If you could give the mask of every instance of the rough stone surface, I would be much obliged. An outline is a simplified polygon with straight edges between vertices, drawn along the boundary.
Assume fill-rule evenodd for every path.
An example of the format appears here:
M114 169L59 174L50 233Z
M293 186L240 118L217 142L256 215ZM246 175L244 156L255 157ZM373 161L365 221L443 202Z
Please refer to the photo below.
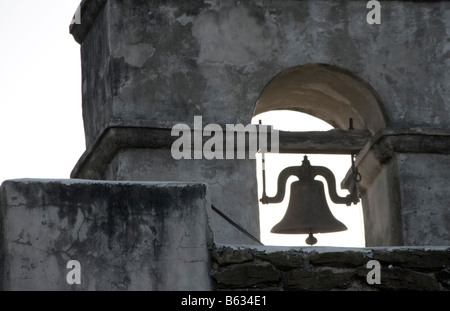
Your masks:
M428 291L437 291L446 290L445 284L444 280L439 281L439 278L437 274L430 272L434 269L427 271L429 273L419 272L411 269L401 268L403 267L389 265L381 268L381 284L372 284L371 286L380 290L401 291L409 291L413 290ZM362 280L367 276L367 270L359 269L357 273ZM439 283L443 281L444 283Z
M251 261L254 259L253 255L249 249L242 249L244 250L238 249L239 250L230 251L227 249L214 249L211 254L213 261L217 263L217 264L221 266L225 265L242 263L246 262Z
M348 288L351 282L352 272L335 272L332 270L320 270L311 272L303 270L294 270L289 274L286 285L289 290L305 290L310 291L339 289L343 289Z
M256 101L264 86L278 73L285 69L299 65L323 63L346 69L368 82L379 96L392 127L449 127L449 89L445 82L449 80L447 52L449 44L448 40L440 40L448 35L450 4L446 1L434 2L384 1L382 23L378 25L369 25L366 21L367 10L363 1L278 1L191 1L188 6L182 1L147 2L137 1L108 1L83 41L82 49L84 94L83 104L86 109L90 106L98 112L84 115L89 146L95 141L95 137L108 119L162 119L176 121L192 120L194 115L202 114L209 123L247 123L251 118Z
M202 184L117 182L97 182L77 180L13 180L4 182L1 187L0 213L0 288L5 290L210 290L208 243L212 241L208 234L206 210L208 206L206 186ZM78 260L81 266L81 284L69 285L65 279L70 270L65 267L69 260Z
M376 166L377 173L370 175L360 173L366 178L374 178L370 186L362 194L362 202L364 218L364 222L366 246L397 246L404 245L401 209L401 204L399 187L398 183L396 162L394 157L390 162L380 166L379 162L373 159L367 160L366 163L370 161Z
M450 193L449 188L450 154L422 154L398 154L397 158L398 174L398 179L404 181L400 183L400 193L402 205L402 222L404 245L450 245Z
M280 252L266 253L259 253L255 254L256 258L266 261L270 262L274 267L282 271L290 270L294 268L298 268L303 267L303 257L298 254L291 252L284 252L278 251Z
M360 266L367 262L367 256L361 252L356 252L346 251L344 252L334 252L322 253L311 255L309 259L311 263L316 266L321 266L344 267L355 267Z
M256 170L253 160L183 160L174 161L169 150L141 149L127 149L119 152L112 162L106 179L145 181L149 179L156 181L165 181L202 182L207 183L212 204L239 225L254 236L259 238L259 222L258 197L254 182L249 176L256 176ZM210 223L216 243L228 243L253 244L254 242L235 228L216 213L208 213Z
M76 40L81 43L83 115L88 150L97 144L111 125L120 122L131 127L140 121L190 124L195 116L202 116L205 124L248 124L255 113L273 109L291 109L315 115L342 129L347 129L346 119L353 116L356 128L368 130L373 134L386 128L399 129L421 128L450 129L450 74L449 67L450 1L382 1L381 25L368 25L366 18L368 11L365 1L259 1L182 1L98 0L83 2L82 13L86 14L88 23L71 28ZM363 177L362 197L365 219L367 246L406 245L449 245L448 189L441 189L450 182L445 174L449 169L448 150L439 154L434 146L443 142L425 138L413 142L416 146L402 155L393 150L373 150L364 160L357 158ZM136 151L137 146L128 146L114 155L115 159L102 164L103 170L97 174L111 180L167 180L205 182L211 184L211 195L220 209L255 236L259 234L258 226L257 185L254 161L230 165L220 162L201 164L183 164L180 172L180 165L165 151L148 148ZM211 223L217 242L248 244L248 240L215 216L211 216ZM437 176L430 189L425 185L433 176ZM399 137L398 142L411 141L406 137ZM418 155L424 147L430 154ZM239 192L233 185L246 186ZM76 178L91 178L79 174Z
M331 290L362 291L397 291L401 290L428 291L449 291L450 275L449 271L450 261L450 247L420 248L367 248L355 249L314 247L304 248L258 247L257 248L217 245L212 249L212 268L210 274L217 290L250 290L254 289L273 290L280 290L325 291ZM377 260L380 264L380 284L368 284L367 275L374 267L367 265L370 260Z
M356 164L360 173L363 177L359 185L363 203L366 246L423 245L449 245L450 241L449 212L448 205L450 194L448 190L449 177L446 173L450 168L450 131L446 129L432 129L417 128L413 129L387 129L381 131L371 138L370 142L361 150L357 157Z
M443 251L427 250L418 249L413 252L409 250L397 249L392 251L380 250L376 250L372 251L373 259L377 260L384 264L398 266L405 268L411 268L416 270L433 271L439 271L449 266L450 264L450 250Z
M450 269L446 268L448 269L441 270L440 272L436 273L436 277L439 282L446 288L449 290L450 290Z
M219 289L224 288L239 288L243 289L247 288L252 289L260 289L265 287L269 284L278 284L280 280L281 275L270 263L264 262L253 262L251 263L244 263L237 265L232 265L212 275L212 277L215 281Z

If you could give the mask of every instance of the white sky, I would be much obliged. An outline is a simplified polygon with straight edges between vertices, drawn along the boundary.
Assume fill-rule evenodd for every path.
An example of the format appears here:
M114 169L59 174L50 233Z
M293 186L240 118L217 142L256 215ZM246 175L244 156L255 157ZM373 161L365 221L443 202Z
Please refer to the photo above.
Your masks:
M27 178L69 178L71 171L82 154L85 150L85 145L81 106L81 80L80 47L69 33L69 25L81 0L0 0L0 183L6 179ZM339 233L317 235L318 245L363 247L364 243L361 207L339 205L335 207L330 203L333 215L347 225L350 230ZM291 236L270 234L270 229L283 217L287 204L287 199L281 204L261 205L261 239L263 243L274 245L304 245L305 235L297 235ZM281 155L279 159L267 154L266 160L268 195L274 194L278 174L285 166L300 165L303 155ZM326 122L312 124L301 118L300 114L293 113L294 121L288 122L285 116L272 119L268 116L259 115L264 124L275 124L276 128L288 130L284 124L297 124L292 130L326 130ZM333 171L339 184L350 165L350 156L336 156L331 159L322 155L309 155L311 164L327 166ZM337 192L345 196L347 192Z
M69 33L69 26L80 0L0 0L0 174L0 180L29 177L44 178L69 178L71 170L85 149L84 134L81 111L81 73L79 45Z

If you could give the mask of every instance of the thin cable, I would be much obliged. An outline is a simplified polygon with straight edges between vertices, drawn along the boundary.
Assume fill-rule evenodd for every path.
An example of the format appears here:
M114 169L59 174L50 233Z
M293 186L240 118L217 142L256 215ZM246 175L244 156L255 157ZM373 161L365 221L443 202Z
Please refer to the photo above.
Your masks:
M219 210L213 205L211 203L211 207L213 211L214 211L232 225L248 237L260 245L264 245L262 242L251 234L236 223Z

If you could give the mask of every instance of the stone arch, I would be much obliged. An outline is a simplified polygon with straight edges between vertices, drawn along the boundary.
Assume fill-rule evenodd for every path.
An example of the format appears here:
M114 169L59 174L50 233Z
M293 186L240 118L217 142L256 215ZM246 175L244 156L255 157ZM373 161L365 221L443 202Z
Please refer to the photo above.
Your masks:
M371 86L361 78L346 70L338 67L324 64L308 64L289 68L280 72L265 86L256 102L253 114L255 116L265 112L277 110L291 110L306 113L327 122L334 127L345 130L349 129L349 118L353 118L353 128L367 130L373 135L389 126L389 123L379 97ZM370 202L369 197L380 193L376 189L368 194L366 193L361 197L364 208L364 220L366 244L377 245L383 243L397 245L402 243L394 239L384 239L387 241L373 241L371 230L375 231L367 215L367 210L378 209L378 203ZM389 181L389 187L394 187L393 181ZM382 223L382 219L375 222ZM385 207L389 210L392 207ZM368 221L369 225L365 226Z
M320 64L309 64L289 68L279 73L266 85L256 103L253 116L272 110L292 110L307 113L323 120L340 129L348 129L349 123L349 117L353 119L354 128L367 129L373 135L379 130L386 127L388 122L382 105L377 95L370 85L350 72L335 66Z

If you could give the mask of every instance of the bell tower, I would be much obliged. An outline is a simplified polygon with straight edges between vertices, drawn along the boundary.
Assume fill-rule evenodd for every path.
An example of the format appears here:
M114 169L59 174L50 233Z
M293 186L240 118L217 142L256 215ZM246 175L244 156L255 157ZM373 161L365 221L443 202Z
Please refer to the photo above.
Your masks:
M263 86L253 85L247 75L240 72L243 65L252 61L251 57L233 56L231 50L224 50L227 65L223 65L210 45L220 39L207 30L225 26L230 37L241 32L233 23L240 18L247 20L248 26L258 23L256 17L249 17L249 11L246 7L218 8L211 10L211 4L203 1L186 2L182 1L169 1L165 4L152 1L111 1L93 0L81 2L81 24L72 24L71 31L75 40L81 44L83 117L84 121L87 149L72 172L71 178L107 180L162 181L204 182L208 184L211 203L220 213L209 210L209 219L216 243L254 244L253 240L230 224L229 219L257 239L259 235L259 214L255 162L252 158L239 159L235 153L234 159L208 159L204 157L187 159L175 159L171 153L171 147L178 136L173 136L172 129L181 124L190 130L193 153L202 152L201 148L208 137L203 137L202 130L208 124L216 124L225 130L227 124L247 126L251 121L254 99L248 96ZM196 117L203 121L199 128L193 123ZM194 144L194 136L203 139L200 144ZM248 34L238 39L243 42L253 34Z
M229 222L227 217L253 237L259 237L258 200L255 161L251 159L173 159L171 148L175 139L171 130L178 124L186 125L192 136L210 123L225 129L227 124L249 124L254 115L269 110L288 109L309 113L335 126L336 130L317 140L308 134L280 133L280 151L296 146L298 153L309 150L320 153L337 147L356 154L355 164L362 176L361 186L367 246L416 245L447 245L449 241L448 180L447 172L450 166L448 86L444 82L449 80L446 55L436 36L448 29L449 2L408 4L388 1L383 4L383 10L393 12L376 25L367 23L364 3L350 1L343 3L331 1L188 1L143 1L91 0L81 2L81 24L71 24L71 33L81 46L83 112L87 149L73 170L71 177L104 180L171 181L203 182L208 184L211 202L225 217L211 209L208 214L215 241L219 243L250 244L255 242ZM403 34L404 24L393 16L402 16L413 9L418 19L410 21L419 29L414 40ZM428 12L432 12L436 23L430 36L418 35L431 30L422 28L429 24ZM207 138L203 134L201 144L192 144L193 152L199 152ZM347 132L348 118L353 118L355 129L351 134ZM204 123L197 129L193 121L200 117ZM344 181L343 187L352 187L351 182ZM429 59L428 66L417 66Z

